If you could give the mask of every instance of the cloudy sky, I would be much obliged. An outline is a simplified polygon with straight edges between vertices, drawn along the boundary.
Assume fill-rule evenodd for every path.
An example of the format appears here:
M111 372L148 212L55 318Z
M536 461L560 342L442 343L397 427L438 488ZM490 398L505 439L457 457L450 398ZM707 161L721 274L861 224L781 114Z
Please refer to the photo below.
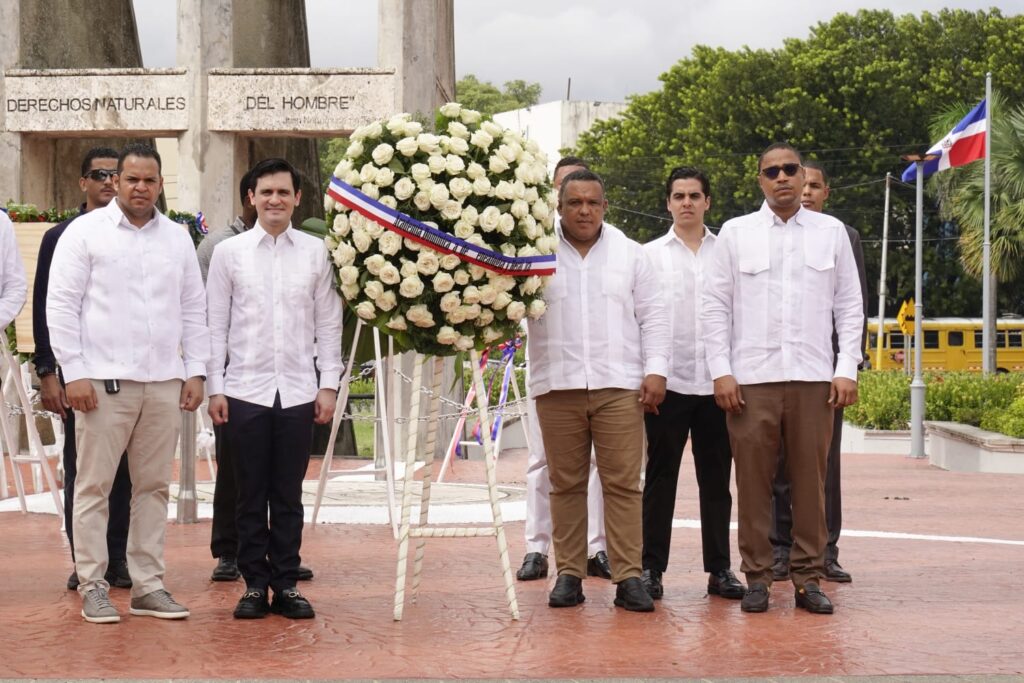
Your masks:
M781 3L758 0L605 0L455 0L456 71L459 77L472 73L497 85L516 78L543 84L542 102L564 98L570 77L572 99L614 101L659 88L658 76L678 60L689 55L694 45L701 44L736 49L741 47L768 48L780 46L785 37L807 37L810 28L840 12L854 12L860 8L889 9L898 14L937 10L936 0L790 0ZM372 67L376 65L377 0L306 0L312 64L321 67ZM146 67L172 67L175 62L175 34L166 28L175 26L175 3L164 0L134 0ZM976 10L994 6L993 0L945 0L946 7ZM1005 16L1024 12L1024 0L1004 0L997 4Z

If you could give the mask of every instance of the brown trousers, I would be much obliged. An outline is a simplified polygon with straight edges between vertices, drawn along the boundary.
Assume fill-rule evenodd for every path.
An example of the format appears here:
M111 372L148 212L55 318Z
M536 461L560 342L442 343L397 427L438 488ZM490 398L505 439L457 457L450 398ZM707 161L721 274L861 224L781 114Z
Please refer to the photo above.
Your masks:
M537 410L547 457L551 491L552 540L558 572L585 578L587 561L588 483L592 446L605 502L605 526L609 559L614 583L641 575L642 529L642 496L640 481L643 452L643 411L638 390L610 389L552 391L537 398Z
M819 581L824 575L824 553L828 538L824 506L824 484L827 456L833 427L832 408L828 402L830 382L794 382L741 385L742 396L745 403L742 413L728 415L727 420L735 467L738 496L738 544L742 561L741 568L749 584L762 583L771 586L773 555L770 535L772 528L772 483L778 468L780 451L785 450L785 475L791 484L793 520L792 528L793 544L790 556L791 579L798 588L808 581Z

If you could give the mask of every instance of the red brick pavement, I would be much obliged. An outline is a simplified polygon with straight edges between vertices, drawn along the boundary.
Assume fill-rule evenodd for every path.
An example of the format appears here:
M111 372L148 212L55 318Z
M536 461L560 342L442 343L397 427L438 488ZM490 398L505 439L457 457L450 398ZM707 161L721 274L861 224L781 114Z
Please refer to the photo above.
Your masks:
M322 525L307 529L302 555L318 576L302 588L319 613L315 621L293 622L274 616L258 622L238 622L229 616L242 586L210 583L209 523L169 526L167 540L168 588L193 611L185 623L127 616L117 625L91 625L81 621L79 596L62 588L71 564L55 516L0 513L0 677L51 678L507 678L720 677L792 675L1019 674L1024 670L1024 546L989 543L905 540L852 535L860 530L1024 540L1020 476L947 473L899 456L849 456L844 459L845 528L852 532L840 542L843 563L855 576L853 585L824 585L836 604L836 615L823 617L794 610L791 587L777 584L768 614L746 615L732 602L705 596L697 529L676 529L665 597L654 614L629 614L613 607L614 587L595 578L585 582L586 603L577 608L555 611L545 606L550 582L517 583L521 621L508 620L493 539L428 540L421 597L398 624L391 619L396 549L387 526ZM692 463L686 462L681 480L676 518L696 519ZM521 481L525 458L520 454L502 460L503 481ZM507 525L514 565L523 556L522 522ZM480 479L478 463L458 463L456 479ZM113 601L127 613L128 592L113 589Z

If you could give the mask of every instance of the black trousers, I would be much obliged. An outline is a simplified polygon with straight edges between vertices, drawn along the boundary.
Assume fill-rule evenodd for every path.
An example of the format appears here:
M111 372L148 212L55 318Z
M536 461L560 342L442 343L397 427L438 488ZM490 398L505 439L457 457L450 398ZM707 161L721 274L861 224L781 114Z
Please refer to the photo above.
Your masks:
M214 426L215 452L217 467L213 505L213 515L210 550L214 558L229 557L238 558L238 533L236 523L236 515L238 499L235 467L236 453L230 442L225 425Z
M126 560L126 549L129 529L131 498L132 490L127 459L127 454L123 454L118 467L109 497L109 512L107 528L107 540L108 558L110 562ZM73 514L75 481L77 476L77 456L74 411L69 409L66 417L63 421L65 432L63 451L64 479L64 509L66 533L74 560Z
M238 457L234 462L237 488L238 565L248 588L266 590L268 586L278 592L296 586L303 524L302 483L309 461L314 411L314 402L282 409L279 396L271 408L228 397L230 418L226 424L227 437Z
M840 473L840 456L843 416L843 409L835 409L832 437L827 457L824 498L828 539L824 558L825 562L838 561L838 549L837 544L841 533L842 519ZM793 543L792 536L792 510L790 494L790 484L784 473L784 464L785 452L780 454L779 468L773 483L773 521L771 539L775 559L788 558Z
M678 478L683 452L688 436L692 438L692 447L699 495L704 572L711 573L730 568L729 528L733 498L729 490L732 459L725 414L715 403L713 396L685 395L668 391L657 415L645 414L645 424L648 443L646 477L643 494L643 568L667 571Z

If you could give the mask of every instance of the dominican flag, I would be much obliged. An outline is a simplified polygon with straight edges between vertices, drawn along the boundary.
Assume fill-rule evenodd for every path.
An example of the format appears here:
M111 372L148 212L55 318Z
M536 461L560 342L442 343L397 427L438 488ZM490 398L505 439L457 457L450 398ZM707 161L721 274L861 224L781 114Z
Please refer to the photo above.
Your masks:
M987 100L982 100L968 115L955 126L951 132L928 150L927 154L940 154L939 158L924 163L923 168L925 178L934 173L963 165L984 158L987 133ZM901 178L905 183L916 180L916 164L910 164L903 173Z

